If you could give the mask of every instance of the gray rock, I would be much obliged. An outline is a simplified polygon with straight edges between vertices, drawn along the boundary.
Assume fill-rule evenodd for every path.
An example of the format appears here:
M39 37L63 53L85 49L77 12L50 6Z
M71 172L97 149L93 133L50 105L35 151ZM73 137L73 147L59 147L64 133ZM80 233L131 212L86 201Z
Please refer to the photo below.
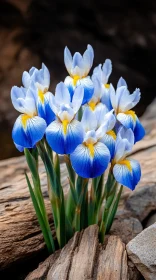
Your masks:
M143 229L142 225L138 219L133 217L128 216L126 217L124 212L123 210L123 214L121 211L120 215L118 214L115 219L114 221L111 229L110 232L111 235L115 235L121 238L122 242L126 244L140 233Z
M146 280L156 280L156 223L155 223L143 231L132 240L128 243L126 247L128 256L132 262L136 265L137 269L139 270Z
M141 221L143 221L151 212L156 210L156 184L152 184L154 185L144 186L139 186L135 191L131 193L126 202L126 208L132 212L134 216L135 216Z

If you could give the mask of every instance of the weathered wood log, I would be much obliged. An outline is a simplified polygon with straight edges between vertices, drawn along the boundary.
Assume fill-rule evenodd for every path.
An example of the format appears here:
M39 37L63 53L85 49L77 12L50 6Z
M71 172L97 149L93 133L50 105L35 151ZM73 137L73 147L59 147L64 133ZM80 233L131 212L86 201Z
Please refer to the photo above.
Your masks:
M45 247L42 235L35 214L30 197L24 174L24 170L28 170L24 157L19 157L0 162L0 236L0 270L15 262L26 258L40 251ZM137 188L145 186L151 186L156 185L155 167L156 165L156 122L151 119L144 122L148 133L144 140L136 144L133 157L140 161L142 168L142 179ZM53 227L51 208L48 198L46 183L46 177L43 165L41 163L40 168L40 174L43 193L44 193L45 201L52 229ZM65 166L66 165L62 164L63 187L67 188L68 182ZM126 188L125 188L120 205L123 208L122 200L124 200L132 193Z
M121 241L119 237L113 236L109 237L106 247L99 244L98 239L98 225L94 225L89 227L80 233L76 233L75 235L61 251L52 255L49 262L49 258L39 266L39 268L34 271L27 276L25 280L40 280L38 279L46 280L85 280L89 279L96 280L100 280L104 279L109 280L127 280L128 278L127 253L126 255L125 245Z

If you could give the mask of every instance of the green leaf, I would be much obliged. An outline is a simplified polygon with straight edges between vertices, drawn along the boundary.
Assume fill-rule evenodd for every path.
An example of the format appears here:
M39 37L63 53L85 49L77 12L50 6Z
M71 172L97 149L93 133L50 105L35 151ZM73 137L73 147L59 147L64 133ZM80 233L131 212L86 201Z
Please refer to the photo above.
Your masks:
M37 201L32 187L29 179L27 175L28 174L25 174L29 190L34 207L39 223L44 237L45 242L47 246L49 253L53 253L55 250L53 239L51 234L51 240L49 237L49 232L48 234L47 229L42 215Z
M113 222L118 206L120 199L123 188L123 186L121 186L119 191L117 195L117 197L113 205L111 210L110 211L108 218L106 230L106 234L107 233L109 232Z
M35 159L31 154L29 150L26 148L25 147L24 151L28 165L33 177L33 179L38 180L38 171Z

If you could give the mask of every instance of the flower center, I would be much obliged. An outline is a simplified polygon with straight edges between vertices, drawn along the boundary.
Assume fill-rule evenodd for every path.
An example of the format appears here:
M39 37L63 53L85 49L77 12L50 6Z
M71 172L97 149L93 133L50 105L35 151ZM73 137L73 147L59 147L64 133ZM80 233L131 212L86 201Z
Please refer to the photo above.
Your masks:
M96 106L96 103L94 101L90 101L88 104L91 110L94 111Z
M24 114L23 114L21 118L22 124L25 130L27 123L28 119L32 118L31 117L31 116Z
M129 160L125 159L124 160L120 160L118 163L118 164L125 165L126 165L126 166L130 172L131 170L132 172L132 168Z
M67 133L67 129L69 122L67 119L64 119L62 122L63 127L63 131L66 136Z
M107 132L107 135L110 135L115 141L116 139L116 135L114 131L112 130L111 130Z
M40 99L42 104L44 103L44 95L48 90L48 88L46 88L42 91L41 89L38 89L38 95Z
M136 116L135 111L131 110L127 111L123 113L127 115L132 115L130 116L134 119L132 120L136 120Z
M77 82L80 78L80 76L76 75L73 77L73 85L76 86Z
M109 89L110 88L110 84L104 84L105 88Z
M85 143L85 146L89 149L90 155L93 159L94 156L94 144L92 143Z

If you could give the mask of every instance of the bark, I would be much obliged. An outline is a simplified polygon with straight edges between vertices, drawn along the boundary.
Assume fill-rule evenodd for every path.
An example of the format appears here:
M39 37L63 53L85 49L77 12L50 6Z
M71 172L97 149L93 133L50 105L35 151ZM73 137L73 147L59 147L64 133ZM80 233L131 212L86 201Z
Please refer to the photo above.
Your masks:
M94 225L89 227L80 233L76 233L75 235L61 251L55 259L56 253L53 255L53 262L51 262L51 266L48 273L47 270L47 260L39 266L40 267L26 277L26 280L40 280L38 279L46 280L86 280L84 279L100 280L104 279L109 280L127 280L128 278L127 253L126 255L125 245L121 241L119 237L114 236L108 237L108 242L106 246L101 246L98 241L98 225Z

